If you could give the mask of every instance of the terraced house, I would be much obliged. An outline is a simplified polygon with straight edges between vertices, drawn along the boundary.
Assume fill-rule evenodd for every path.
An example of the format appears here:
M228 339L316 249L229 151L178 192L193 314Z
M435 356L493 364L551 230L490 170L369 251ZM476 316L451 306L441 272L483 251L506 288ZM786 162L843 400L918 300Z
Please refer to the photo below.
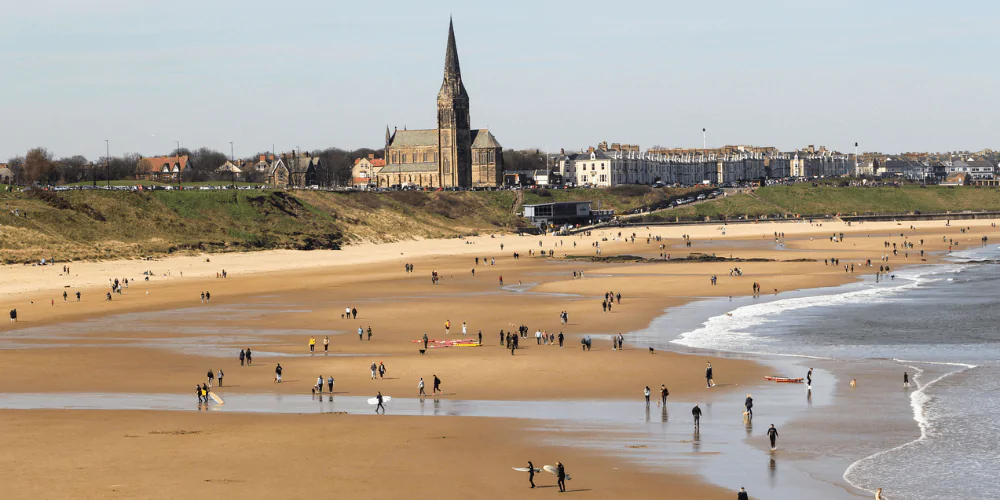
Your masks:
M438 112L436 129L411 130L386 130L385 143L385 166L379 170L376 177L378 186L409 185L434 188L463 187L493 187L501 185L503 172L502 147L488 129L472 130L470 123L470 99L462 79L453 26L450 22L443 81L437 99Z

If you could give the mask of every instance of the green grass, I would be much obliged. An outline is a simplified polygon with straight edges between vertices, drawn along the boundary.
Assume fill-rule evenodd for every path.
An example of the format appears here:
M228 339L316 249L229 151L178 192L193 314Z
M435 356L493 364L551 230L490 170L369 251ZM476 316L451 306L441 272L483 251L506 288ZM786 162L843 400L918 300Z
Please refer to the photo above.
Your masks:
M177 186L177 182L166 182L142 180L112 180L109 185L114 186ZM191 187L212 186L229 186L235 183L225 180L216 180L214 181L184 182L180 185L185 188ZM65 186L89 186L93 185L93 181L82 181L84 182L69 183ZM241 186L258 186L261 184L242 181L237 181L234 185ZM108 181L97 181L97 187L103 187L108 185Z
M762 199L782 207L790 213L806 215L840 215L879 213L910 213L918 210L925 213L972 210L1000 210L1000 188L952 187L908 185L901 187L882 187L876 188L820 186L815 188L808 183L791 186L763 187L755 193Z

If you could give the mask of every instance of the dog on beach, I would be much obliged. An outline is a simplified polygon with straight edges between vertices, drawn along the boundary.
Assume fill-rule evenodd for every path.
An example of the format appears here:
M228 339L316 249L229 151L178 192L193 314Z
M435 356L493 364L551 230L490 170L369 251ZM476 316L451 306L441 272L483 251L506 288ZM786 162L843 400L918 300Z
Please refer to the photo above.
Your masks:
M742 412L743 418L743 422L744 424L748 424L750 421L749 413L748 411L744 411Z
M853 390L854 387L855 389L857 384L856 379L852 379L851 383L850 381L850 386Z
M649 347L649 353L652 354L656 351L655 350L653 347Z

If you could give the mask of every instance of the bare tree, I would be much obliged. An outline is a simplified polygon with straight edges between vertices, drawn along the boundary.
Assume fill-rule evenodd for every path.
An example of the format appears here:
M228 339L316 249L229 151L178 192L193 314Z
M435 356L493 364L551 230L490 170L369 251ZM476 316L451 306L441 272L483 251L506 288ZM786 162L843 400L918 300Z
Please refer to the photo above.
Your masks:
M46 149L41 147L37 147L28 151L25 158L24 172L25 180L29 183L46 183L50 182L54 172L52 157L51 153Z

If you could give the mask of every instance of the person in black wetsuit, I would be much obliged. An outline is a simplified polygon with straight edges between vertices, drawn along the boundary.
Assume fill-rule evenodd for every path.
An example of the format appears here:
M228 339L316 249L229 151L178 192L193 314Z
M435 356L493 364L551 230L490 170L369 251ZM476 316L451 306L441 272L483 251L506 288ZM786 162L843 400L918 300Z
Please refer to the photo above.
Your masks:
M559 492L566 492L565 484L566 474L564 466L561 462L557 462L557 476L558 480L557 483L559 487Z
M772 451L776 448L776 440L778 436L778 432L772 423L770 427L767 431L767 435L770 441Z
M812 378L813 368L810 368L807 374L807 387L811 389L812 382Z
M697 404L696 404L692 410L692 414L694 419L694 424L695 428L700 428L700 418L702 414L702 411Z
M378 413L379 407L380 409L381 407L383 415L385 412L385 408L383 404L383 397L380 391L379 391L376 397L377 401L376 412L377 415Z
M250 348L248 347L246 350L246 362L248 366L253 364L252 363L252 353Z
M196 386L196 393L198 400L199 405L203 402L201 386L197 385Z
M738 495L737 500L749 500L748 494L747 493L744 487L741 487L739 493L738 491Z
M753 416L752 411L753 404L753 400L751 394L748 393L745 400L745 405L748 415L748 420L752 420Z
M904 388L908 388L909 386L909 377L907 372L904 372L903 383Z
M705 373L707 387L710 388L714 385L713 376L713 369L710 362L708 365L706 369L706 375Z
M535 485L533 481L535 468L534 467L532 462L528 460L528 467L529 479L530 487L535 489Z

